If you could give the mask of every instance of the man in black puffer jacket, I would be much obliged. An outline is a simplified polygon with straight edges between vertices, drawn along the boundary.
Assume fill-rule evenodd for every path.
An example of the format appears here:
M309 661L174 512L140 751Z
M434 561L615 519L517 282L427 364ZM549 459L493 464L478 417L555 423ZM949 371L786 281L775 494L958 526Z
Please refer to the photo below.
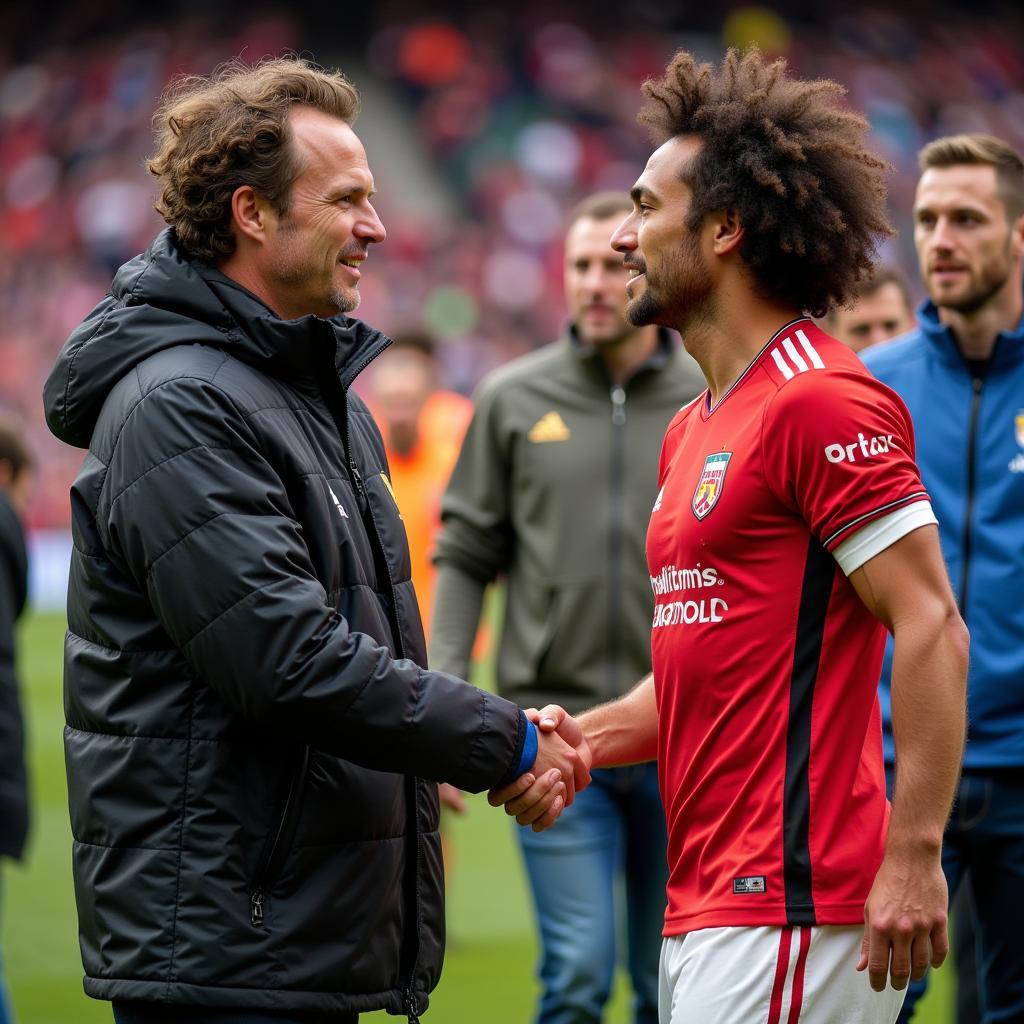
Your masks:
M345 314L356 307L359 266L385 232L370 202L374 184L351 123L359 101L345 78L287 59L191 81L167 100L152 170L162 181L159 210L172 226L117 274L111 292L66 342L44 392L48 421L59 438L89 450L72 492L74 545L66 636L66 752L81 944L88 995L114 1000L115 1021L352 1021L359 1012L382 1008L416 1019L439 975L443 949L443 904L436 780L478 791L524 775L535 828L551 823L587 771L570 746L549 744L515 706L445 674L427 671L408 552L377 427L349 385L389 340Z

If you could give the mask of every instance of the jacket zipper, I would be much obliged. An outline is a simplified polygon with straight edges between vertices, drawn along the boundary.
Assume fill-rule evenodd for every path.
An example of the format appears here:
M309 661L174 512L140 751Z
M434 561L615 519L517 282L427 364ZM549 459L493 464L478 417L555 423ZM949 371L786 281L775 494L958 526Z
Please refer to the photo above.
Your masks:
M963 562L958 604L961 617L966 620L966 613L969 583L969 574L972 551L973 518L976 483L976 453L978 424L983 383L983 377L972 374L972 396L968 430L967 483L962 548Z
M348 425L347 388L338 380L340 415L332 414L339 428L344 456L353 484L360 499L360 510L371 545L376 542L379 564L383 566L387 575L392 633L397 657L404 658L405 652L398 615L397 592L391 567L386 555L386 550L367 494L364 480L352 455ZM403 1006L410 1024L419 1024L418 1003L412 987L419 956L418 925L419 891L418 886L421 836L418 819L418 800L417 783L414 777L408 776L407 794L408 818L412 833L410 874L412 879L412 912L406 916L412 921L410 966L402 980ZM352 377L372 361L372 357L362 362Z
M296 825L309 762L309 748L304 745L298 770L291 778L283 807L274 830L267 835L272 837L264 846L250 892L250 918L253 926L262 927L264 916L264 907L266 896L276 882L290 848Z
M620 614L622 579L622 532L624 492L623 470L626 416L626 393L622 384L614 384L610 391L612 410L611 420L612 430L609 507L610 511L609 549L608 660L608 696L613 698L619 695L620 686L619 673L621 618Z

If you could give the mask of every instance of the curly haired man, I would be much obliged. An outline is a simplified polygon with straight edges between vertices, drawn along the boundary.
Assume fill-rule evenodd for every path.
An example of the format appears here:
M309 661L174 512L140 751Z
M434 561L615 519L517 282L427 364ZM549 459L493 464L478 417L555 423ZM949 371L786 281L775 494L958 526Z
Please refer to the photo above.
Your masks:
M908 981L945 958L947 897L939 851L963 749L967 639L946 575L929 500L919 480L910 418L899 397L868 375L855 355L809 320L842 301L871 266L874 239L887 231L881 163L862 146L866 123L838 103L843 90L829 81L800 81L753 52L730 52L719 70L679 52L660 79L645 84L649 102L641 116L660 143L633 189L634 208L611 240L631 271L629 317L678 329L705 374L708 390L678 413L666 433L646 547L655 605L652 643L653 673L624 698L568 721L553 707L538 713L542 726L589 744L595 767L657 758L669 829L669 879L661 968L660 1020L665 1024L894 1022ZM887 629L896 637L892 692L898 773L891 812L886 800L877 683Z

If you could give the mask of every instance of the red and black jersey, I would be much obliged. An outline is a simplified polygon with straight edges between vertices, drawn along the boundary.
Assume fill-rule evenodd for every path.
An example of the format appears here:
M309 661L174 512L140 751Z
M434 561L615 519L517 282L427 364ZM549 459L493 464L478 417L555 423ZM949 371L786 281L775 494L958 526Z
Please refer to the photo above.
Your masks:
M886 630L864 606L837 561L876 527L897 522L874 553L925 521L933 521L914 460L912 422L899 397L872 377L848 349L804 319L785 326L712 408L707 393L679 412L667 431L661 459L659 495L651 518L646 551L656 600L651 647L659 712L659 765L669 829L669 883L665 935L709 927L745 925L857 924L882 855L888 812L884 788L880 717L876 692ZM905 510L925 508L927 519L906 520Z

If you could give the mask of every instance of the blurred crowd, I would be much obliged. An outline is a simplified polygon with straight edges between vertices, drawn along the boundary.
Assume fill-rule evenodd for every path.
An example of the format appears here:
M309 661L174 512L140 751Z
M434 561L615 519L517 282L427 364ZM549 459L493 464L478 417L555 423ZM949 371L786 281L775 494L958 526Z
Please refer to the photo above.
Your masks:
M360 132L370 140L395 135L396 147L368 144L388 240L372 257L362 284L360 316L387 332L426 328L440 340L441 383L466 394L487 369L555 337L563 319L560 264L565 211L581 196L602 188L629 188L650 148L634 121L641 85L679 46L715 60L725 46L752 43L786 56L802 75L832 77L848 88L850 102L870 118L875 148L894 166L889 199L899 235L879 255L905 269L919 295L908 228L918 149L927 139L959 131L990 131L1024 148L1024 18L1011 8L932 4L922 16L866 9L812 22L753 5L692 23L642 4L626 24L553 6L468 8L448 16L387 7L361 13L357 32L342 18L320 22L274 11L216 19L192 6L143 24L138 13L118 19L119 30L98 32L58 4L32 38L0 32L0 406L25 418L39 469L29 528L67 526L67 489L82 456L52 439L42 421L41 385L62 340L107 289L113 268L145 247L161 224L152 209L155 187L145 170L156 98L171 75L206 72L233 55L248 60L292 50L348 71L365 93ZM411 144L420 159L388 161L376 153L407 153ZM424 204L424 191L444 200Z

